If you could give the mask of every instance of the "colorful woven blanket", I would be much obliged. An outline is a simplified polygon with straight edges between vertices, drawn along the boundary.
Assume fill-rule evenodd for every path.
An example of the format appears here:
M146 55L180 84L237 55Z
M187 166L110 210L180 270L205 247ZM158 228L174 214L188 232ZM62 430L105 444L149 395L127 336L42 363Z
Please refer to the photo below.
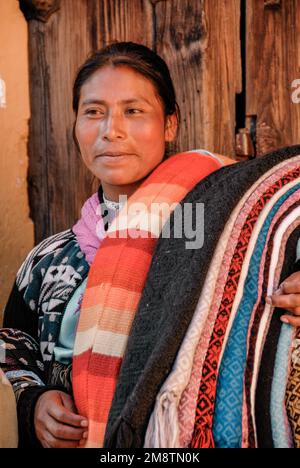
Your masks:
M80 413L88 418L89 424L87 447L102 447L107 421L129 335L150 266L154 249L163 226L176 206L199 181L225 164L232 164L233 160L217 156L189 152L173 156L157 167L128 201L110 227L96 255L90 270L81 310L79 324L76 336L73 364L73 388L76 405ZM153 204L163 204L169 209L153 210Z
M292 346L291 369L289 379L286 391L286 403L288 416L293 436L295 448L300 448L300 328L298 328ZM297 261L294 270L299 272L300 268L300 239L297 245Z
M198 203L205 203L204 244L201 249L189 250L185 248L186 239L173 236L159 239L134 320L120 372L105 436L105 447L180 446L205 447L289 447L293 445L285 404L285 393L290 373L290 362L294 330L280 321L281 310L275 310L265 302L266 296L275 292L281 282L294 271L296 256L296 245L300 235L300 145L276 151L261 158L221 169L198 184L180 203L193 203L194 215ZM171 229L175 227L175 212L171 217Z

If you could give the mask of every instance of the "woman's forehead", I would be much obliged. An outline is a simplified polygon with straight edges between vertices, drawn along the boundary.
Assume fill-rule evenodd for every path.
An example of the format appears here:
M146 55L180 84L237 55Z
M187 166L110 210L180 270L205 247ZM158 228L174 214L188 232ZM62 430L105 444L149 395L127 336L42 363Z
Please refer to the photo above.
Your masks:
M137 96L131 97L133 98L117 100L115 104L123 105L145 103L149 105L153 105L152 104L150 100L145 98L146 97L135 95ZM86 99L83 98L82 103L83 106L88 105L94 104L105 105L109 103L109 101L104 99L99 99L95 96L96 97L89 97Z
M94 72L88 80L83 85L81 91L81 96L84 101L93 99L105 101L112 99L121 103L143 101L150 103L157 98L157 93L153 84L150 80L126 66L113 67L111 66L105 66Z

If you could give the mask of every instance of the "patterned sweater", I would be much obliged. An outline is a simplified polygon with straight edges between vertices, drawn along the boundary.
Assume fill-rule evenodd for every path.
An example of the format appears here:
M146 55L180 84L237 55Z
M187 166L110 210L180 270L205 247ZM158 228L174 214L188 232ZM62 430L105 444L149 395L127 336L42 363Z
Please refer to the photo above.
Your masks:
M87 277L89 270L89 266L73 232L69 229L45 239L30 252L19 270L4 313L4 328L0 330L0 346L5 349L5 362L0 363L2 368L13 387L17 402L20 446L39 446L34 430L33 421L35 404L39 396L44 392L51 389L58 389L71 393L71 367L55 367L53 351L57 343L63 316L68 304L74 293Z

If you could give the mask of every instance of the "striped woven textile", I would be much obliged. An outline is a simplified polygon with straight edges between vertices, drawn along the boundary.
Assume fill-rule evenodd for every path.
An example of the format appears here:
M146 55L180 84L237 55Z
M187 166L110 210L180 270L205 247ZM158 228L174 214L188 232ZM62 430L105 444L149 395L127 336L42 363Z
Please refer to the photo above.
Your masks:
M203 364L214 324L222 298L231 261L243 226L253 206L261 197L270 185L274 184L280 175L283 176L288 168L292 169L296 167L297 163L293 162L288 163L284 162L271 169L252 185L234 209L228 221L216 248L191 324L176 359L174 369L160 391L151 421L152 427L147 429L152 431L151 440L147 439L148 446L167 447L187 447L190 443L194 426L194 417L197 401L197 396ZM178 418L173 418L172 425L168 423L173 412L178 410ZM297 192L292 198L298 197ZM169 430L165 429L168 424Z
M291 371L286 391L286 402L288 415L291 426L294 442L296 448L300 448L300 329L298 329L297 333L292 345Z
M88 418L89 422L88 436L86 447L102 447L107 421L119 373L131 328L144 286L157 240L165 223L176 206L199 181L225 164L231 164L235 161L228 158L194 152L174 155L157 167L130 198L108 230L107 235L97 253L90 270L83 300L75 343L73 363L73 387L75 400L79 413ZM164 204L169 208L158 211L152 209L153 204Z
M255 393L254 363L258 368L258 362L254 362L255 352L262 346L263 334L258 334L260 321L266 307L264 300L268 291L268 284L276 271L276 285L279 282L287 241L299 224L297 212L300 204L299 175L299 156L275 166L254 183L237 205L226 225L217 246L192 320L182 345L178 353L173 370L158 394L154 411L151 416L145 439L145 447L188 447L194 430L192 445L196 447L212 447L216 444L221 447L258 446L254 430L253 411L254 403L251 399L251 385ZM291 445L288 436L288 424L283 405L289 358L289 344L292 334L292 327L285 326L282 339L279 345L277 360L274 372L271 406L274 418L273 429L274 445L282 447ZM198 392L199 390L196 424L194 428ZM282 237L278 238L279 227L283 232ZM277 265L275 260L280 252L280 259ZM295 241L292 249L295 256ZM265 314L271 315L268 309Z
M297 411L290 408L299 402L295 383L291 381L291 357L294 341L294 329L280 321L283 311L267 304L265 298L276 291L280 283L293 272L296 259L296 247L300 234L300 145L281 149L261 158L221 169L196 186L181 203L205 203L205 232L203 248L192 252L185 249L183 239L159 239L148 275L125 353L111 410L105 440L105 447L196 447L291 447L295 442L291 431L285 401L287 388L289 414L296 419Z
M295 333L290 352L291 354L291 364L290 373L286 390L286 403L287 411L292 433L295 448L300 448L300 328L298 328ZM297 245L297 261L295 265L295 272L300 270L300 238Z
M210 337L210 340L203 365L199 388L194 431L191 443L191 447L254 447L258 445L256 430L255 409L255 399L257 379L260 368L260 361L266 337L269 332L273 310L271 306L265 303L266 295L273 294L279 285L286 244L290 236L300 225L300 157L296 156L291 165L288 161L286 166L277 170L277 180L268 187L253 203L246 219L239 233L238 241L232 255L222 298ZM292 327L282 326L274 364L270 397L268 405L271 416L272 440L275 447L288 447L292 446L284 403L289 367L289 354L293 333Z

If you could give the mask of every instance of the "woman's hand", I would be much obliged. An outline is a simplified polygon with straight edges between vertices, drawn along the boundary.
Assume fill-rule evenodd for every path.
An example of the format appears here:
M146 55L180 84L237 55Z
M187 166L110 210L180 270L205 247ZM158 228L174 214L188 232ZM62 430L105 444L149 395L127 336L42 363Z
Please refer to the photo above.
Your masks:
M49 390L41 395L37 401L35 408L34 419L35 432L38 439L44 448L75 448L83 445L87 435L87 431L88 421L83 417L78 415L72 397L64 392L56 390Z
M281 316L282 322L287 323L295 327L300 327L300 272L296 272L290 276L281 284L279 288L274 294L266 299L267 303L272 304L272 306L282 308L292 313L294 315L285 315Z

